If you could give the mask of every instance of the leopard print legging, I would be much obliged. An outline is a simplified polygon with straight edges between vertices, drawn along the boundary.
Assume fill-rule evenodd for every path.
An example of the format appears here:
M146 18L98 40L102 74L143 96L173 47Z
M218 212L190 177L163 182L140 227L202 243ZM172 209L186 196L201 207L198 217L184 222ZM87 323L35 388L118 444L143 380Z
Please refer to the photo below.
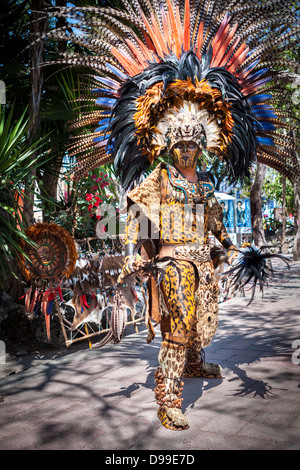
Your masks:
M213 267L212 262L200 263L192 263L188 261L177 260L168 266L162 285L162 290L165 304L169 315L162 317L161 328L163 340L158 359L160 365L156 374L157 387L155 394L160 406L158 415L163 425L170 429L185 429L188 425L180 410L181 406L181 393L183 384L181 380L186 370L186 376L197 376L201 363L201 348L209 345L215 333L218 322L218 288L213 276Z

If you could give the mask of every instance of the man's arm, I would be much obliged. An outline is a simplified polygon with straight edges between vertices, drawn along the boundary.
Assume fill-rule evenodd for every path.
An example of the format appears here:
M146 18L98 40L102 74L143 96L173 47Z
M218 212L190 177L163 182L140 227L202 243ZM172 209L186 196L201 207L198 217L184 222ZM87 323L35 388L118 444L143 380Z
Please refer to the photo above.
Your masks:
M223 246L226 250L230 250L227 253L228 259L228 263L231 264L234 259L237 255L236 248L232 242L223 222L223 213L222 208L217 200L215 196L213 196L207 201L208 207L208 213L207 215L208 219L207 224L208 228Z

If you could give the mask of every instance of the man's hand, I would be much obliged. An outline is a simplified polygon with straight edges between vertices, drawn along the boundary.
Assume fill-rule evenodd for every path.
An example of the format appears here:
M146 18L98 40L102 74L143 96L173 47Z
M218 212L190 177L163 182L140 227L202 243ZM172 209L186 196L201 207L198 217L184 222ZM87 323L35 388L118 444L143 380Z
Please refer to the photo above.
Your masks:
M229 249L227 253L227 261L229 265L233 264L235 260L238 256L238 252L235 246L233 244Z
M126 277L132 275L138 271L138 275L141 279L143 276L143 271L140 269L144 267L144 266L148 264L149 260L143 259L138 255L134 256L132 256L132 255L125 258L125 263L123 266L122 271L119 276L117 281L118 283L122 283Z

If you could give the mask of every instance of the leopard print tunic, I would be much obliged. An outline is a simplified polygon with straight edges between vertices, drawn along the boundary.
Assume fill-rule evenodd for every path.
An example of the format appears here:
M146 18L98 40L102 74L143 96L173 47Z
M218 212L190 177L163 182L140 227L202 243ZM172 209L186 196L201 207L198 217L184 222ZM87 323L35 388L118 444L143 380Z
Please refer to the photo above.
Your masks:
M174 261L166 270L165 276L160 288L160 303L163 320L161 323L164 346L172 347L187 344L189 337L197 336L204 348L209 345L216 331L218 323L218 285L214 278L214 270L212 260L201 261L201 249L208 247L210 231L225 248L232 245L223 223L223 215L221 207L214 195L214 187L207 173L198 173L198 183L191 183L179 173L177 169L171 165L160 164L142 184L129 193L129 197L158 228L161 245L178 246L182 248L181 252L186 252L186 256L174 256ZM133 224L132 236L136 241L137 235L137 226ZM159 210L153 208L158 205Z

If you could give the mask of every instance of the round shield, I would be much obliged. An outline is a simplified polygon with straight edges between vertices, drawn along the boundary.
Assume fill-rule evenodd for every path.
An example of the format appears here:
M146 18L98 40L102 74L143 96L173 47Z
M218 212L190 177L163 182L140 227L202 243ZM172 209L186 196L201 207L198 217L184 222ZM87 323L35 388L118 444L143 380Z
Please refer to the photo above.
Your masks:
M23 256L22 263L24 272L27 278L34 277L34 278L47 279L63 276L69 276L73 271L77 257L77 253L74 240L66 230L54 224L40 223L28 228L25 232L28 237L35 243L35 247L31 244L22 241L21 246L29 259L28 261Z
M28 244L25 250L32 263L28 264L28 268L34 277L43 278L51 278L60 276L63 272L66 266L67 260L67 250L65 244L54 234L43 234L35 240L38 245L36 248L29 245Z

